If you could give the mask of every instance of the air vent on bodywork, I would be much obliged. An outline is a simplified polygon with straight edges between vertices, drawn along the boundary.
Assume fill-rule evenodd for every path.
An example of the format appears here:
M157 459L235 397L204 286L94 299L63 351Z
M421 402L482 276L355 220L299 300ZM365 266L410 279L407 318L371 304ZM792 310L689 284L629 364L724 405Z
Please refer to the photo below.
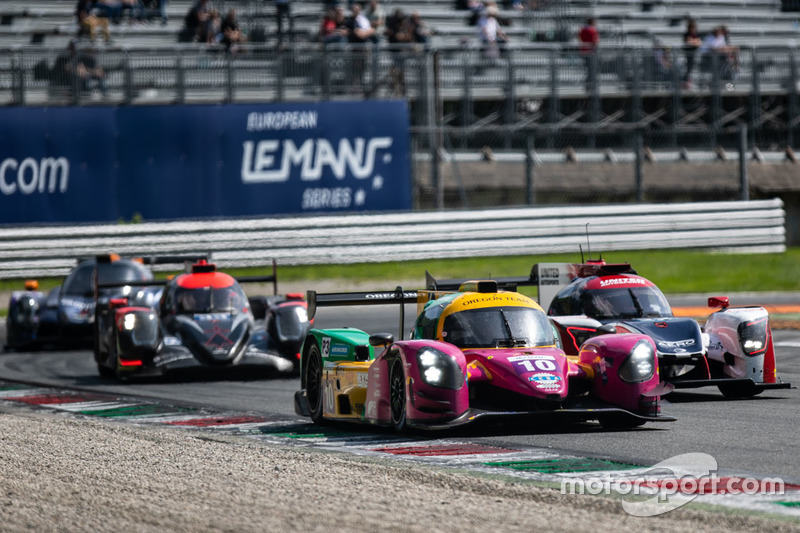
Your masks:
M368 361L370 356L370 351L369 346L365 345L357 345L354 349L354 355L356 361Z
M204 260L200 260L192 266L192 273L208 273L216 271L216 265L208 262Z

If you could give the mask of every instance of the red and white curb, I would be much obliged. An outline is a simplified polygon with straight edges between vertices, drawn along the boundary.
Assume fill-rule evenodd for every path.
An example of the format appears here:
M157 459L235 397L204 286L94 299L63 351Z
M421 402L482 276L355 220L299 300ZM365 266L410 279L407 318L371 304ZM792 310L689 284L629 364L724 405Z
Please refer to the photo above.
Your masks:
M694 479L676 476L675 471L656 470L652 467L555 453L549 450L525 447L513 448L488 445L451 438L413 438L371 428L324 428L316 426L303 419L173 406L165 403L99 393L75 391L0 382L0 401L63 412L72 416L87 416L111 419L127 423L206 431L233 436L253 438L282 445L313 447L365 456L411 462L430 466L459 468L484 474L501 475L517 479L545 483L565 493L604 494L619 498L626 512L640 516L656 516L691 501L800 518L800 485L781 481L780 491L771 493L763 488L776 488L775 480L750 478L732 472L714 473L713 478Z

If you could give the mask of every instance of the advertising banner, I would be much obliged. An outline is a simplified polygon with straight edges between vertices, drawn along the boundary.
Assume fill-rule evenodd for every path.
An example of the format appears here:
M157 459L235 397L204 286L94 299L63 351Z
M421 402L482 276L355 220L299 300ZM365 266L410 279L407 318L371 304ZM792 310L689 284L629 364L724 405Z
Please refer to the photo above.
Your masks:
M412 209L408 109L405 101L369 101L244 105L128 107L118 108L11 108L0 110L0 224L111 221L139 216L146 220L356 212Z
M0 223L75 222L82 221L113 220L118 217L116 163L117 159L114 114L108 109L93 108L81 109L79 113L64 112L69 110L48 108L43 109L7 108L0 110Z

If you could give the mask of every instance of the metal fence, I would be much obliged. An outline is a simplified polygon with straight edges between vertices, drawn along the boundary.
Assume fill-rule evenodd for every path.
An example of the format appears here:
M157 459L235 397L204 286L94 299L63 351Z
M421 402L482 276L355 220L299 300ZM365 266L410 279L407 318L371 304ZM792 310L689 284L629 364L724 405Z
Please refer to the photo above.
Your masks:
M323 46L308 43L284 48L250 45L235 54L202 45L167 45L156 48L82 47L75 53L90 57L104 72L102 79L86 81L64 69L70 62L67 50L33 47L0 50L0 106L168 105L173 104L284 102L403 98L409 102L414 158L418 206L445 205L439 168L423 161L454 161L458 154L512 153L528 159L524 170L517 166L518 186L505 191L515 199L492 199L478 188L471 206L525 204L524 188L531 164L544 154L559 154L565 150L597 152L637 153L643 148L676 152L682 150L776 151L796 147L800 113L798 98L798 51L793 47L741 47L734 64L719 56L698 57L692 75L693 87L684 84L687 57L679 49L604 46L589 60L595 67L587 70L587 60L575 46L547 44L518 44L495 57L479 47L391 47ZM732 168L726 194L710 191L718 199L742 199L739 172ZM451 193L462 195L447 205L467 206L459 169L454 168L455 187ZM608 198L613 201L649 200L642 192L630 187L626 195ZM558 204L574 200L568 194L538 197ZM708 191L698 190L698 195L678 198L686 201L708 199ZM628 170L631 180L641 181L641 175ZM744 149L740 132L747 131Z
M63 68L69 64L66 50L31 47L0 50L0 105L124 105L176 103L308 101L334 99L405 98L411 103L413 126L446 125L478 128L484 124L539 125L551 132L577 127L598 132L630 124L680 134L701 130L716 131L734 122L747 124L754 135L774 130L778 141L792 145L798 122L798 54L794 47L741 47L734 65L716 55L697 58L691 90L683 84L687 58L682 51L657 48L604 47L590 61L594 75L587 78L587 61L573 45L516 45L495 57L478 47L448 47L435 49L343 46L323 47L308 43L286 49L251 45L236 55L198 45L176 45L145 49L129 48L78 49L78 55L89 55L105 71L105 95L98 84L86 83Z

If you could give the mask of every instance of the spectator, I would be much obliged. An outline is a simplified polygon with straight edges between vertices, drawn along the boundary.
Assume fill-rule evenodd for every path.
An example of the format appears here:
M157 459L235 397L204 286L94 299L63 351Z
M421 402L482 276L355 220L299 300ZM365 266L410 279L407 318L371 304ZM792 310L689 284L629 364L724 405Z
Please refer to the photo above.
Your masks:
M233 53L239 52L240 45L247 41L239 26L236 9L230 8L221 22L221 42L225 45L226 51Z
M672 78L673 67L672 58L672 50L662 42L660 40L656 39L653 50L653 72L655 81L662 82L669 82Z
M729 44L729 38L726 39L727 28L723 26L719 26L714 28L703 40L698 50L701 60L701 69L724 80L732 80L738 68L738 49Z
M343 8L340 6L328 8L321 22L318 36L320 42L324 45L339 43L347 43L349 32L347 26Z
M353 70L353 76L355 84L354 91L363 91L366 97L371 91L367 87L364 79L369 51L359 45L372 44L377 44L378 38L374 29L363 11L363 6L359 3L354 3L351 7L351 16L347 22L349 32L348 35L348 41L359 46L353 52L352 66Z
M184 21L184 26L179 34L178 39L179 42L193 42L199 40L200 33L204 26L204 24L209 18L209 13L208 0L196 0L185 16Z
M169 0L158 0L159 16L160 16L162 25L168 25L168 20L167 8Z
M419 11L414 11L409 20L414 43L428 45L433 32L428 27L426 23L422 19Z
M468 18L468 25L473 26L477 26L480 19L485 13L486 5L480 0L469 0L466 5L467 9L471 12Z
M731 72L731 80L739 70L739 49L731 43L729 30L727 26L723 25L721 28L724 36L725 46L722 51L726 56Z
M94 55L94 51L90 49L83 53L78 53L76 43L73 39L68 45L67 52L59 56L56 60L53 67L53 79L56 84L67 86L75 98L81 92L99 89L103 96L107 96L106 76L104 70L98 65Z
M401 96L406 95L405 71L406 58L415 51L401 45L421 44L428 45L430 38L431 32L423 21L419 12L415 11L407 17L399 7L386 20L385 36L388 43L393 46L393 62L390 73L393 92Z
M370 0L369 4L366 10L366 15L369 20L372 27L375 31L376 36L384 35L385 31L385 14L381 5L380 6L379 0Z
M275 0L276 17L278 40L279 45L283 43L284 37L284 31L283 22L285 18L288 23L289 40L293 42L293 20L291 12L290 0Z
M377 43L378 39L377 35L368 18L364 13L362 4L358 3L353 3L351 7L351 17L348 24L350 29L349 36L349 41L356 44L369 43Z
M120 16L126 11L128 12L129 20L133 21L134 19L140 22L146 21L147 16L146 9L142 0L122 0L120 8Z
M498 19L498 10L495 4L488 4L478 23L479 35L485 54L490 59L498 59L508 42L508 38L501 28Z
M698 50L702 42L697 30L697 24L695 20L691 18L687 20L686 30L683 35L683 50L685 55L686 69L683 76L683 87L690 90L693 86L692 75Z
M597 71L596 67L597 61L596 52L600 41L599 32L596 25L596 19L590 16L586 21L585 25L579 30L578 37L581 55L583 56L586 67L586 84L587 90L596 86L597 80Z
M108 19L112 24L119 24L122 14L122 9L123 7L122 0L96 0L95 6L97 10L97 16Z
M201 25L198 36L198 41L204 43L211 45L217 45L221 40L221 18L218 10L212 8L209 12L207 20Z
M98 28L102 31L106 42L110 42L109 22L107 18L98 17L95 10L95 0L78 0L75 13L79 26L78 37L88 34L91 41L94 42Z

